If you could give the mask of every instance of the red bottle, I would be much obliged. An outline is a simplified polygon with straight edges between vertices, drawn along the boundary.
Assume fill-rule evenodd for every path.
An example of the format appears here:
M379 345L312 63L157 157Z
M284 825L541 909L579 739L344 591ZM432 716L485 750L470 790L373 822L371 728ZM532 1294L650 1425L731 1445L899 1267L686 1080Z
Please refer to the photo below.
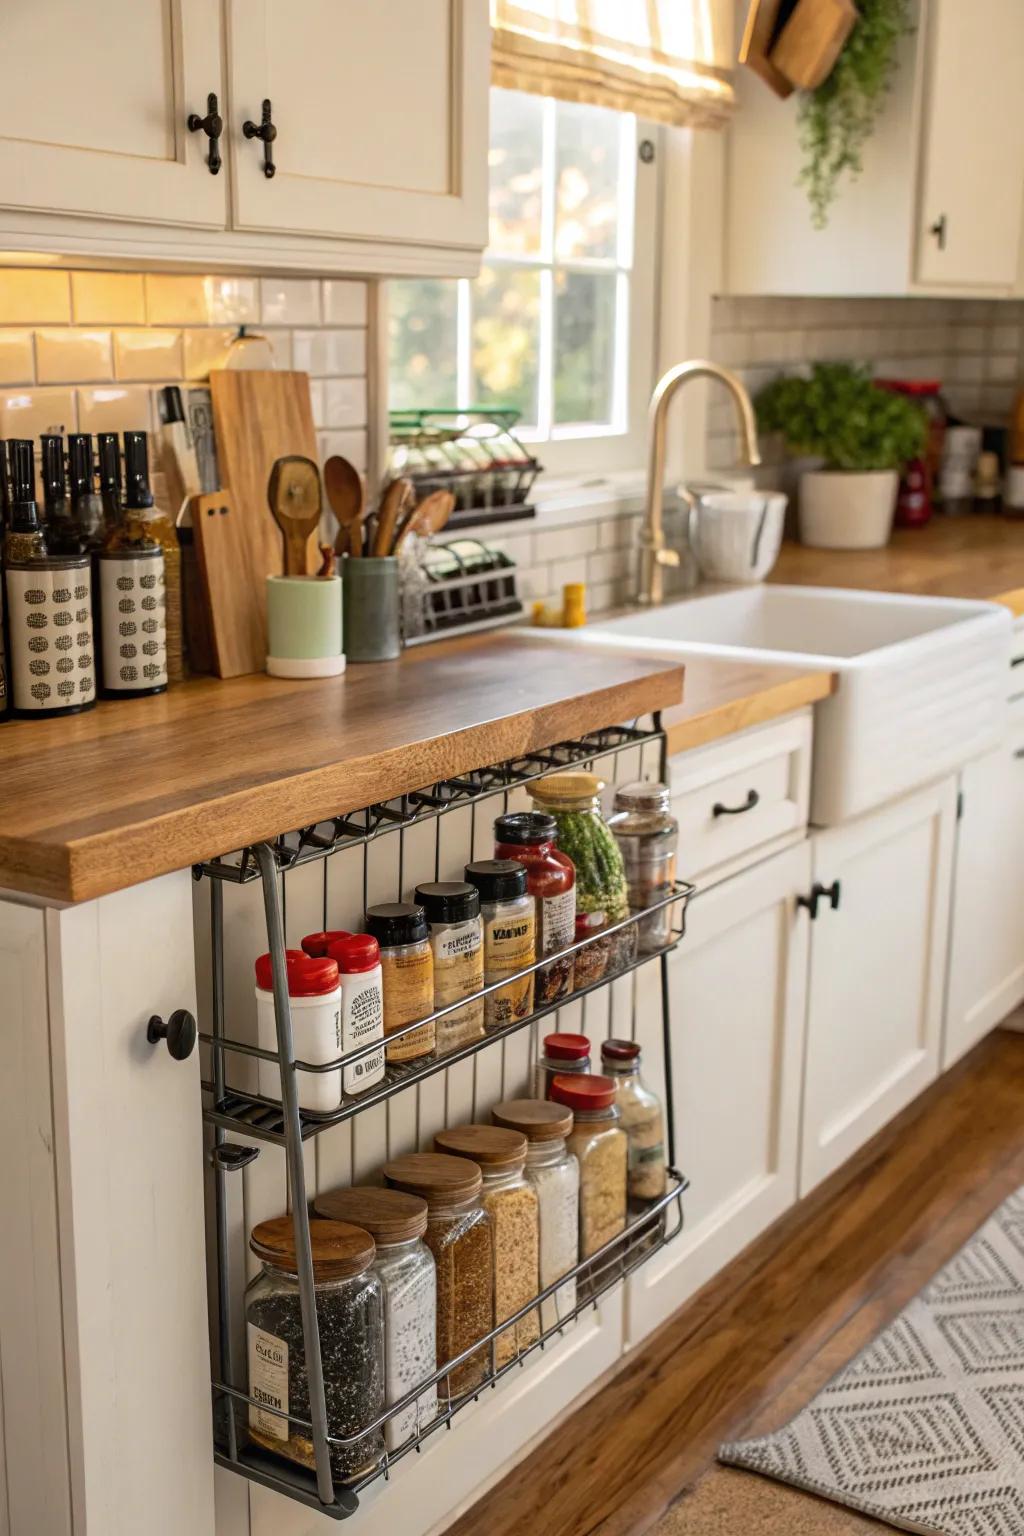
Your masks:
M517 860L527 867L527 890L535 897L536 913L537 959L552 955L575 942L575 867L570 858L555 847L557 824L554 817L542 812L507 813L495 821L495 858ZM536 973L535 1006L540 1007L567 996L573 988L573 956L565 956Z

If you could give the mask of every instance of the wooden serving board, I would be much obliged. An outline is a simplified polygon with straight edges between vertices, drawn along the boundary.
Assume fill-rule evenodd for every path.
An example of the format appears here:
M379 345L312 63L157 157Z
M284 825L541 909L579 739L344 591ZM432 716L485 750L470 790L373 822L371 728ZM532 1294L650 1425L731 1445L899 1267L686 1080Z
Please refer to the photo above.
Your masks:
M224 678L264 670L266 653L266 576L284 573L283 539L268 506L268 481L275 460L296 454L319 462L307 374L293 371L215 370L209 376L222 487L230 493L231 511L221 527L208 520L204 530L217 544L207 541L206 569L218 673ZM308 539L308 570L316 570L317 540L315 531ZM214 569L221 559L230 560L234 567L229 573ZM230 597L230 605L221 616L216 613L216 605Z

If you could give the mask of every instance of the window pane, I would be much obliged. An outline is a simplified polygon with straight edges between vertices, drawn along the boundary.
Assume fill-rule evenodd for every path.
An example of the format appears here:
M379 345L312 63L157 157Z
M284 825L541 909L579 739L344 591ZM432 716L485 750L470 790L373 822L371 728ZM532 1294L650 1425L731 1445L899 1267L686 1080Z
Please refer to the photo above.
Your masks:
M425 407L450 407L456 405L457 286L455 280L394 280L388 287L389 319L389 408L394 409Z
M510 406L518 410L524 425L535 426L538 419L540 277L537 272L512 268L484 268L473 287L472 361L473 367L473 404Z
M617 243L621 114L608 109L559 102L557 109L557 206L555 243L557 259L566 260L578 257L615 258Z
M543 98L525 93L496 90L491 93L491 117L489 163L489 247L493 251L509 255L537 255L541 247L542 198L541 187Z
M610 423L613 415L613 377L615 354L616 278L613 274L575 273L560 271L555 274L554 378L554 419L557 424Z

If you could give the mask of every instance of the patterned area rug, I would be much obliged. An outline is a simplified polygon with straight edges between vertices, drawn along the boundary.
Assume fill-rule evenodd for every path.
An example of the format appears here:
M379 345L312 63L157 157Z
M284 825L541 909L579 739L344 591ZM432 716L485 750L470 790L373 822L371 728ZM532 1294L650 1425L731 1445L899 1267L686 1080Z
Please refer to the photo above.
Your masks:
M786 1426L774 1434L721 1446L718 1459L806 1490L882 1520L899 1529L936 1536L1024 1536L1024 1188L1008 1199L932 1282Z

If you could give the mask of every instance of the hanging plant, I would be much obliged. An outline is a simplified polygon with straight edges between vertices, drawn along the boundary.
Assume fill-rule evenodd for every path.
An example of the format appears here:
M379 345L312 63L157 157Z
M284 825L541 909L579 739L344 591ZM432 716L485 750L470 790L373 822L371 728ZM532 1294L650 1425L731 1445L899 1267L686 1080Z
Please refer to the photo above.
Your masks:
M815 90L802 95L799 112L800 135L804 158L801 181L806 185L815 228L824 228L842 174L856 177L861 171L864 145L870 137L895 74L898 42L911 28L910 0L858 0L860 16L828 78Z

